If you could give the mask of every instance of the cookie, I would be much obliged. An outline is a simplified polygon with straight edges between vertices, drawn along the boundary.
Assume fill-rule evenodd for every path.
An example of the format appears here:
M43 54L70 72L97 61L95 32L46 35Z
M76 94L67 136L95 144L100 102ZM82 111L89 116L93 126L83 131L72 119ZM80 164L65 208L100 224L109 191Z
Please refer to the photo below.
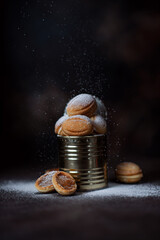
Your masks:
M96 115L101 115L106 121L107 119L107 112L106 108L104 104L98 97L94 96L93 96L95 99L97 104L97 108L95 116Z
M93 131L93 126L91 121L88 117L81 115L77 115L67 118L62 124L62 131L63 131L65 135L70 136L81 136L90 135Z
M97 107L96 101L92 95L88 94L79 94L69 101L68 105L67 103L66 111L68 115L69 116L80 115L84 115L90 117L91 117L95 114Z
M61 128L63 122L69 117L66 115L64 116L63 116L60 118L58 120L55 125L55 133L59 135L64 135L62 130L62 126Z
M143 176L143 174L141 168L136 164L132 162L123 162L119 164L118 164L115 170L116 177L120 182L129 183L135 183L140 181Z
M64 195L71 195L76 191L77 187L75 180L70 174L65 172L59 171L55 173L52 178L52 182L55 189L59 194Z
M96 116L91 117L91 119L93 126L95 132L101 134L105 134L107 129L106 123L105 119L101 116L100 115L96 115Z
M35 186L38 191L43 193L47 193L55 191L55 189L52 183L52 179L53 175L57 172L55 171L49 171L38 178L35 183Z
M143 176L143 174L141 173L139 174L129 176L117 175L117 180L124 183L135 183L140 181Z

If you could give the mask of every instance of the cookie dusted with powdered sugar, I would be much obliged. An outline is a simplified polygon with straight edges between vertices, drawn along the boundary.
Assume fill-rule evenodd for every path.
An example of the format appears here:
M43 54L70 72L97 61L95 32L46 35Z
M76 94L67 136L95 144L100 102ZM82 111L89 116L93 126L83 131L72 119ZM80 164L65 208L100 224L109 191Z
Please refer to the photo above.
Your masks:
M72 136L81 136L90 135L93 131L93 126L91 120L87 116L81 115L77 115L69 117L62 123L62 131L63 131L65 135Z
M90 117L92 117L95 113L97 109L97 104L95 99L92 95L88 94L80 94L76 96L69 101L66 107L66 111L68 115L69 116L80 115L84 115Z
M53 185L58 193L62 195L70 195L74 194L77 189L77 185L75 180L69 173L61 171L59 171L53 175L52 180Z
M39 192L46 193L55 191L55 189L52 183L52 179L53 175L57 172L55 171L50 171L42 175L36 180L35 185L36 188Z
M97 104L97 108L95 116L96 115L101 115L106 121L107 119L107 110L103 102L101 102L103 101L98 98L99 97L93 96L95 99Z
M62 130L62 123L69 117L66 115L64 116L63 116L60 118L58 120L55 125L55 133L59 135L65 135Z
M101 134L105 134L107 130L107 125L105 120L101 115L97 115L92 117L91 118L91 119L93 126L95 132Z

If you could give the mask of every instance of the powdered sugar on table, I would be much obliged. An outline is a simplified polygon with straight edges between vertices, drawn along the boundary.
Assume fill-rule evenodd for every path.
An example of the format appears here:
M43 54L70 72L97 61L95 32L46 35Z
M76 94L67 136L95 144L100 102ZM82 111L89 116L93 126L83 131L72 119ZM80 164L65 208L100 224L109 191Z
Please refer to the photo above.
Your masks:
M69 202L72 199L80 200L82 201L87 199L90 200L98 199L125 198L139 198L156 197L160 197L160 186L158 182L152 183L145 183L133 184L127 185L129 184L123 184L115 183L111 182L110 184L109 182L108 188L103 189L89 192L77 192L72 196L68 197ZM7 194L5 193L13 193L12 195L16 197L21 197L25 198L26 197L40 199L49 199L47 198L55 199L61 197L56 193L45 194L43 193L41 194L37 192L34 185L35 181L19 181L15 180L11 181L12 180L8 181L5 181L0 184L0 191L1 197L5 197ZM67 199L67 196L62 198Z

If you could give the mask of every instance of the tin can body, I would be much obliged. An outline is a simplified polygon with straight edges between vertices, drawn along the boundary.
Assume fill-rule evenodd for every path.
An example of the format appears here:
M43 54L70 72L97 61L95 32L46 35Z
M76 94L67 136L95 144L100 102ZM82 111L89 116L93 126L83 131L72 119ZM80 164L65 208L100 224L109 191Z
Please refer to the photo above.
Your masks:
M59 166L60 170L68 172L74 177L77 183L78 189L81 191L86 191L104 188L107 186L107 165L106 142L106 135L101 135L85 136L58 136L58 146L59 162Z

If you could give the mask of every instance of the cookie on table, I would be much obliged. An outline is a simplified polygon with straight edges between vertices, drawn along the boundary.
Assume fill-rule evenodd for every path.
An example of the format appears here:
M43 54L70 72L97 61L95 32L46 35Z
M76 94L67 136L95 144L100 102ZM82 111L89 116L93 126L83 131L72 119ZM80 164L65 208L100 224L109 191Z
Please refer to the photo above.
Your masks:
M59 194L64 195L73 195L71 194L75 193L76 189L77 189L77 185L75 179L68 173L61 171L59 171L55 173L52 178L52 182L55 189Z
M47 193L55 191L55 189L52 183L52 178L55 173L57 172L55 171L51 171L47 172L39 177L36 181L35 184L36 189L40 192L45 193Z
M132 162L123 162L119 164L118 164L115 170L115 174L118 181L126 183L135 183L140 181L143 176L143 174L141 168L136 164Z

